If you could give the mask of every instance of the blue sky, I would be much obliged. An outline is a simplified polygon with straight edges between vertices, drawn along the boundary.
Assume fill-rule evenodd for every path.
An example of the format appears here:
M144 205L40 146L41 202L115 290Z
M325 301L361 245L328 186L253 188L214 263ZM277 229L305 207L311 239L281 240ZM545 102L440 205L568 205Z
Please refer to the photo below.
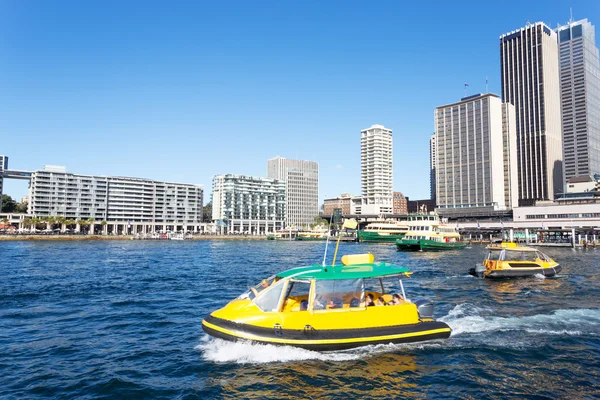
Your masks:
M205 185L205 202L209 201L213 174L230 173L265 176L267 159L278 156L319 161L321 199L347 192L360 195L360 130L377 123L394 130L394 188L414 199L429 197L429 138L433 130L434 107L459 100L464 95L464 82L469 82L468 95L485 91L485 80L488 75L490 92L499 93L499 36L533 21L544 21L553 28L568 21L571 6L574 19L588 18L593 24L600 24L600 1L534 1L506 3L480 2L322 1L173 1L0 1L0 153L10 156L10 168L35 170L46 164L65 165L70 173L130 176ZM4 192L18 198L27 192L25 182L7 180Z

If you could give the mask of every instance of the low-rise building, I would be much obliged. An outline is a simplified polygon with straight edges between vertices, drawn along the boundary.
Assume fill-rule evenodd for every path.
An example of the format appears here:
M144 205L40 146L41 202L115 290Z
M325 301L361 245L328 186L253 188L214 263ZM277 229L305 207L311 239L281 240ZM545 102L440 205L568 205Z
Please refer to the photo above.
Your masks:
M227 234L236 233L259 234L271 233L286 226L286 183L281 180L241 175L225 174L214 176L213 181L212 208L212 217L221 233Z
M323 207L323 214L327 216L333 215L335 209L341 210L341 215L347 215L351 214L351 203L352 195L347 193L342 193L339 197L331 199L325 199Z
M408 201L406 197L401 193L403 192L393 192L393 214L408 214Z
M201 185L164 182L138 178L120 177L106 177L68 173L64 167L47 166L42 170L31 172L28 212L36 217L59 216L74 220L86 220L93 219L95 224L106 220L103 230L115 233L147 233L159 231L198 231L202 221L203 189Z

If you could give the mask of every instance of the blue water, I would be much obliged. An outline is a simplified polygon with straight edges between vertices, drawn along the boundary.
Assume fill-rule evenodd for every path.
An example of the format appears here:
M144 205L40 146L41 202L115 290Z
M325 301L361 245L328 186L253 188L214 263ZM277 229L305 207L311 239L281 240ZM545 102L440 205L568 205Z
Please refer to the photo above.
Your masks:
M371 251L379 261L391 261L409 267L415 274L405 285L410 298L428 297L435 301L435 316L453 327L453 335L447 340L421 344L374 346L342 352L320 353L297 349L224 342L207 337L201 330L201 319L261 279L283 269L320 262L324 243L255 241L192 241L174 242L113 241L107 242L0 242L0 398L290 398L501 398L600 398L600 250L551 249L546 252L565 267L556 278L532 278L508 281L479 280L465 272L483 258L484 248L479 246L446 253L397 253L393 245L341 244L341 254Z

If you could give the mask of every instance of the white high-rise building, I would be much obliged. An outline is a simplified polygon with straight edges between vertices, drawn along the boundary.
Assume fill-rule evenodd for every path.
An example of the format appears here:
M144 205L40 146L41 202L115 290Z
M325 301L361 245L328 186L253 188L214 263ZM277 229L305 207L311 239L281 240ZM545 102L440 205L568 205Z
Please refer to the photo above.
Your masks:
M507 122L514 120L514 106L502 103L499 97L493 94L479 94L463 98L459 102L438 107L435 111L436 142L435 161L437 205L436 211L445 216L460 216L488 214L509 210L516 201L516 191L512 197L505 194L511 183L511 171L515 174L516 166L515 159L510 155L512 143L512 151L516 151L514 125Z
M595 43L595 28L587 19L579 20L557 28L560 56L560 81L563 139L563 169L565 182L574 177L593 175L600 172L600 74L599 51Z
M283 158L278 156L267 161L267 177L273 179L281 180L286 182L286 202L287 226L296 227L305 227L313 223L319 214L318 169L318 163L314 161L295 160Z
M433 203L437 205L436 198L436 154L437 150L436 141L436 135L435 133L430 136L430 198Z
M361 178L362 198L361 205L355 208L356 213L364 215L385 214L393 214L393 159L392 130L380 125L372 125L371 127L361 131Z
M558 46L556 33L543 23L538 22L500 36L500 50L502 93L502 101L515 105L516 119L517 151L516 155L518 178L518 201L520 206L532 205L538 200L553 200L562 190L562 134L560 108Z
M284 228L286 199L285 199L286 185L284 181L266 178L241 175L226 174L214 176L213 181L212 206L212 218L221 229L221 233L237 233L260 234L272 233L279 229Z

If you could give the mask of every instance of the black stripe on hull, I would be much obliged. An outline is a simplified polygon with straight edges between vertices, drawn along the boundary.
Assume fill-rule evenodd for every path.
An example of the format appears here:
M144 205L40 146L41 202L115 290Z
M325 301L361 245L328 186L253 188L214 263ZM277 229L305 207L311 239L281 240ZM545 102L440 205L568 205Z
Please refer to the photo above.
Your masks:
M445 339L450 336L450 332L443 332L439 333L416 336L392 339L355 342L334 343L322 344L307 344L285 343L280 343L270 342L268 339L264 340L249 340L249 342L261 344L269 344L279 346L291 346L314 351L330 351L345 350L364 346L382 344L394 344L411 343L439 339ZM226 334L203 325L203 330L211 336L232 342L248 340L232 335Z
M328 330L305 330L273 329L253 326L246 324L241 324L209 316L204 321L233 332L240 332L240 335L251 334L265 339L263 340L257 339L252 341L259 343L282 345L290 345L307 349L323 351L346 349L374 344L405 343L447 338L450 336L449 326L442 322L433 321L414 324L372 328ZM448 329L448 331L430 334L390 339L376 339L369 341L363 341L321 344L276 343L269 339L288 340L292 341L297 340L330 340L357 339L404 334L417 333L437 329ZM231 341L246 339L213 329L203 324L203 330L209 335Z
M563 268L559 265L552 268L548 268L524 269L525 268L500 270L493 271L486 277L491 278L499 278L522 277L529 277L533 276L537 274L541 274L545 276L553 276L559 273Z

